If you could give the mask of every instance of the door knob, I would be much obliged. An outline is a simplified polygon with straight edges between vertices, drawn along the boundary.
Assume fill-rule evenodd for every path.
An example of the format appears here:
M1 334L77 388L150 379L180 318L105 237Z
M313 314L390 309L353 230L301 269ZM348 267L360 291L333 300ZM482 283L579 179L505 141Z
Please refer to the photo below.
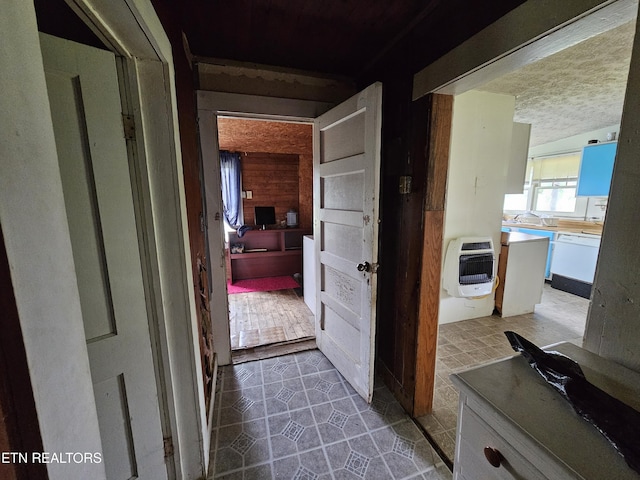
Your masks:
M503 458L502 454L496 449L487 445L484 449L484 453L487 460L494 468L499 468L502 462Z
M370 263L365 261L366 262L362 262L357 265L357 270L361 272L370 272L371 268L371 267Z

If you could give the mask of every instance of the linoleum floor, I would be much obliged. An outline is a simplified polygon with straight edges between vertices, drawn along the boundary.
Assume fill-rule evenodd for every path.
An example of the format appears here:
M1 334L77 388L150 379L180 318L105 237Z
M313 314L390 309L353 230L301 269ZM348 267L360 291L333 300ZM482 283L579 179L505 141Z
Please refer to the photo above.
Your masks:
M439 329L436 365L436 376L433 412L417 419L429 434L450 462L454 458L458 402L458 392L449 379L450 374L515 354L507 341L503 332L507 330L515 331L540 347L565 341L569 341L581 345L584 332L589 301L585 299L544 285L542 304L536 305L534 313L504 318L492 316L440 325Z
M214 410L209 479L249 480L286 479L307 480L351 479L392 480L400 479L451 480L451 473L418 427L407 415L382 382L376 382L372 404L368 404L357 394L320 351L311 350L268 359L222 367L219 371Z

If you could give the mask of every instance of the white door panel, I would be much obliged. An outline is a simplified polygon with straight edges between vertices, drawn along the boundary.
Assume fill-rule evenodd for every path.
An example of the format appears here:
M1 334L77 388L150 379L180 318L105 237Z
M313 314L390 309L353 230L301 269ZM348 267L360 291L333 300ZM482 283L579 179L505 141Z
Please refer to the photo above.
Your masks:
M167 479L156 381L151 345L127 151L123 133L120 96L115 60L113 53L42 34L41 43L68 220L99 422L107 477L114 480L134 478Z
M316 119L314 126L314 234L316 253L316 339L319 347L362 397L371 402L374 370L376 272L378 244L378 222L382 85L377 83ZM370 266L369 271L357 269L359 265Z

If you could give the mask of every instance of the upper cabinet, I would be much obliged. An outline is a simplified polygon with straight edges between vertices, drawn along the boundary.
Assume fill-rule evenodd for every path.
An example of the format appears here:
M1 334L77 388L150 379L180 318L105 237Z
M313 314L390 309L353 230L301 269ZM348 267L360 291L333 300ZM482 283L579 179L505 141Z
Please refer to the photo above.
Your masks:
M613 169L617 146L617 142L608 142L606 143L591 144L583 147L582 156L577 191L577 196L608 196L609 192Z
M514 122L513 125L509 163L508 168L506 189L505 193L510 194L522 194L524 190L525 174L529 147L531 124L518 123Z

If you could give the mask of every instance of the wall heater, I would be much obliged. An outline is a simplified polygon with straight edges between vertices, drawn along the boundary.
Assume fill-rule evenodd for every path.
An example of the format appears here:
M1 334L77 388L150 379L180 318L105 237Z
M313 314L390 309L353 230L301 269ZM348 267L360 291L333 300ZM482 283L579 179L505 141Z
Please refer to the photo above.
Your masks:
M465 298L487 295L492 293L495 273L495 254L492 239L488 237L462 237L451 241L446 252L443 276L443 286L450 296Z

